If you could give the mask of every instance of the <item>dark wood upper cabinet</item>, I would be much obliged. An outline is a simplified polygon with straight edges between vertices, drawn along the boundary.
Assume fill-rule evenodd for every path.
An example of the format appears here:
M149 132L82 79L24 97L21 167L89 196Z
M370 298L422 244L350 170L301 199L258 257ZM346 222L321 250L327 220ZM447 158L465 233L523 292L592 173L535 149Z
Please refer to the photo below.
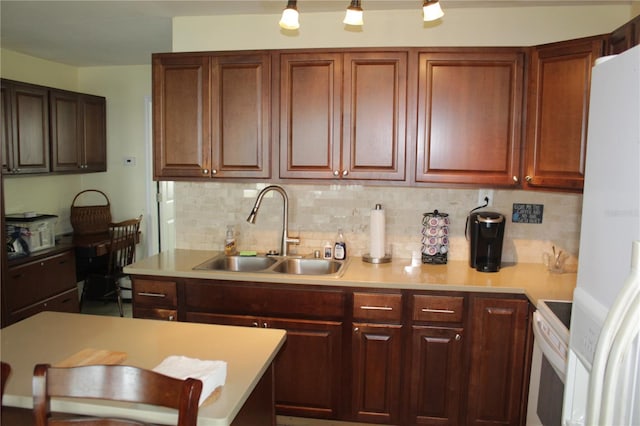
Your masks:
M46 173L50 171L49 139L49 123L48 90L44 87L5 80L1 81L2 92L2 110L0 128L0 136L2 144L3 163L2 172L6 174L19 174Z
M606 51L608 55L617 54L621 53L634 46L640 44L640 14L632 20L612 32L607 39L607 46Z
M280 178L395 180L405 180L405 160L407 117L407 74L408 52L354 52L340 53L325 52L309 53L282 53L280 61Z
M521 125L522 119L524 51L518 49L458 49L447 52L419 52L417 144L417 154L415 176L417 182L444 184L478 184L494 186L513 186L517 184L520 168Z
M56 172L93 172L106 171L106 99L101 97L59 90L50 90L49 103L51 123L52 170Z
M266 53L244 53L235 55L213 54L192 55L174 54L159 54L153 56L154 137L154 177L159 178L192 178L239 177L266 178L270 176L270 139L271 77L270 55Z
M587 137L587 127L591 73L595 59L602 55L605 41L605 36L599 36L539 46L532 49L531 58L527 115L527 122L525 162L525 178L523 184L524 189L541 188L581 191L583 187Z

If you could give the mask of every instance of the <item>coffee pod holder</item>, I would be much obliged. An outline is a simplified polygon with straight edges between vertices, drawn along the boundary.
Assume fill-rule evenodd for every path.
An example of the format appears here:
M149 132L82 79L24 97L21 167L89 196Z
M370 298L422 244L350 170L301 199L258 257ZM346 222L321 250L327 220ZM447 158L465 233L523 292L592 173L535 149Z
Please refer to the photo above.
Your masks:
M448 214L439 212L437 209L432 212L423 214L422 225L422 263L427 264L446 264L447 262L449 247L449 231L450 219Z

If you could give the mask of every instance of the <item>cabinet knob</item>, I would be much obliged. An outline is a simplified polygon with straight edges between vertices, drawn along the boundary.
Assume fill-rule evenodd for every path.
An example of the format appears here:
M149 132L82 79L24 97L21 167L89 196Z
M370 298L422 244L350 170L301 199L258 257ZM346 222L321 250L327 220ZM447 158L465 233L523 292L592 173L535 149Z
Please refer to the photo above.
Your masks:
M359 331L359 327L354 327L354 333L358 333Z
M339 177L339 171L337 170L336 169L333 173L333 175L337 177L338 175Z
M267 322L263 322L262 327L264 328L268 328L268 326Z
M168 317L168 321L174 321L174 315L169 315Z
M207 173L208 175L209 171L208 169L204 169L203 168L202 173L206 175Z
M253 327L259 327L259 323L257 321L253 321L252 324Z
M212 175L216 175L218 173L217 169L212 169L211 173Z
M525 181L529 183L532 183L530 182L534 179L530 176L528 174L525 178Z
M348 175L348 171L347 170L343 170L342 173L342 175L343 177Z
M518 183L519 182L519 178L518 177L514 175L512 178L515 183Z
M456 341L460 341L462 337L461 336L460 334L456 334L455 337L455 339Z

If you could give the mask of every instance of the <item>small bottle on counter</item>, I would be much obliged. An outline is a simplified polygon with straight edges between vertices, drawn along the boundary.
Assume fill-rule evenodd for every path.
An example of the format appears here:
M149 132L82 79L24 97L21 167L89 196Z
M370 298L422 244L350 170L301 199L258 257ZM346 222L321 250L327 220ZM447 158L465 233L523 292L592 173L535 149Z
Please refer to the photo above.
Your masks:
M347 254L346 245L343 234L342 229L338 228L338 233L334 247L334 258L337 260L342 260L346 259Z
M329 241L325 241L323 244L323 258L326 259L332 259L333 257L333 248Z
M230 256L230 255L234 255L236 252L236 242L234 234L233 226L229 225L227 227L224 249L225 255Z

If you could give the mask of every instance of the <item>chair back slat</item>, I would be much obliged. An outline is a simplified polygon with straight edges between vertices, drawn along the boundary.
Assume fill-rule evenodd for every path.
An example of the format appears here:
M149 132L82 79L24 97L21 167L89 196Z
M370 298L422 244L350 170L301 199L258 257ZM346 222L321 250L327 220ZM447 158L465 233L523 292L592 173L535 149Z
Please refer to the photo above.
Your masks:
M142 216L138 218L116 223L109 224L110 242L109 248L108 275L116 276L122 273L122 269L135 261L135 249L137 241L140 224Z

